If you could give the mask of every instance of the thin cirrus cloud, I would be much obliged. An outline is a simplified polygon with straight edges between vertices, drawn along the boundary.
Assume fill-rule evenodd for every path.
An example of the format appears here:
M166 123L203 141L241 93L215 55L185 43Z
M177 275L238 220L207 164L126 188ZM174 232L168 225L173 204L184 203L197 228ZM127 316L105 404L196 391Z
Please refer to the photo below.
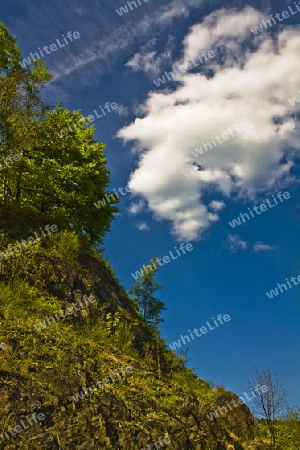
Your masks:
M259 241L255 243L254 248L254 252L269 251L274 251L275 249L276 248L268 244Z
M256 37L250 30L266 16L251 7L245 7L242 11L230 10L215 11L198 24L191 27L183 42L184 51L180 62L186 62L206 48L219 47L221 53L209 63L213 73L209 74L187 72L176 76L178 82L175 87L149 92L147 100L141 107L145 115L119 130L118 137L127 142L134 141L134 149L140 151L139 165L131 177L131 182L149 172L155 173L155 183L131 190L143 197L156 218L171 221L173 235L179 240L199 240L204 231L220 218L221 208L210 208L211 201L219 202L227 198L254 199L260 194L292 181L291 170L300 147L298 127L294 114L300 107L300 103L291 108L288 100L299 90L300 78L300 61L299 57L300 43L299 29L296 25L287 27L272 36L267 31ZM244 120L252 123L251 129L195 157L191 152L203 142L212 142L211 138L224 132ZM210 200L206 200L208 192Z
M140 51L142 52L135 53L131 58L125 65L130 68L134 71L141 71L146 73L152 76L159 76L161 72L163 67L165 66L168 61L171 61L171 54L169 50L163 54L157 55L157 51L148 51L150 52L144 51L146 52Z
M164 69L171 65L172 59L171 54L175 44L175 39L170 35L169 35L167 44L163 53L158 53L155 49L157 42L156 38L149 41L139 49L139 52L135 53L129 60L125 65L125 66L129 68L135 72L140 71L145 73L150 77L156 76L155 77L159 76Z
M151 0L151 4L145 3L142 8L138 8L123 17L119 17L115 10L123 4L112 3L98 0L90 0L88 5L79 6L72 0L59 1L55 0L41 4L29 0L27 4L26 18L20 17L13 19L12 29L16 31L19 43L25 56L42 45L52 43L64 33L71 30L80 32L81 38L75 44L48 57L46 61L54 77L46 91L50 94L55 93L60 99L66 100L67 96L65 85L70 83L84 85L94 85L99 83L99 76L112 70L122 57L130 52L138 43L142 45L154 38L159 31L169 26L174 17L187 16L190 10L196 8L206 0L187 1L167 0L163 6L159 0ZM33 28L36 32L32 33Z

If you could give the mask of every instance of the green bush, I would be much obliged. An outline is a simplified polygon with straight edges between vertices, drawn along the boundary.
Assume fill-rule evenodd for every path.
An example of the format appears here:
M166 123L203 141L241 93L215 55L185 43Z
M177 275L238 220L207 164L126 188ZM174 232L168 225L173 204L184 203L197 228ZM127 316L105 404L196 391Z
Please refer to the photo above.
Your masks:
M6 319L14 320L15 319L20 319L31 326L39 320L43 319L48 315L54 314L62 308L61 303L58 299L51 297L41 295L36 288L31 286L26 282L22 280L16 280L7 286L4 282L0 282L0 314Z
M116 312L117 313L106 313L106 327L109 338L111 341L112 345L121 350L123 353L128 354L135 355L136 351L134 347L135 336L132 330L131 324L122 320L120 313Z
M131 325L129 323L125 322L119 322L115 328L113 336L113 343L125 354L132 354L132 353L134 346L135 336L132 331Z
M290 420L288 421L280 421L276 422L275 427L277 442L277 450L299 450L300 442L300 422Z
M45 242L45 248L50 250L52 254L68 261L73 261L78 258L79 250L80 246L79 239L75 232L64 230L64 231L53 234L49 236Z
M177 386L182 388L186 393L192 396L197 397L209 395L215 396L216 395L212 389L208 382L201 379L196 376L192 368L185 368L175 372L173 375L173 380Z

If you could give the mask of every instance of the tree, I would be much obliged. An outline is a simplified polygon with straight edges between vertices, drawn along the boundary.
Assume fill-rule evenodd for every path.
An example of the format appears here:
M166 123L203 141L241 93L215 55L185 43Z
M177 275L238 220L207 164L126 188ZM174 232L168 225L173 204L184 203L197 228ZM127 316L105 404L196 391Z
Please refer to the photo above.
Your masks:
M10 35L8 30L3 23L0 22L0 50L1 48L0 55L0 74L6 74L14 70L17 66L20 60L20 51L16 43L16 39Z
M133 300L137 306L139 312L142 316L145 322L150 325L154 328L155 322L157 321L157 317L162 311L166 309L164 303L153 295L155 291L159 290L163 287L155 280L155 274L160 270L156 264L157 258L152 258L149 265L141 271L142 275L139 279L134 281L133 288L128 292L134 295Z
M137 307L138 311L142 316L145 322L150 326L151 330L155 333L154 337L156 344L156 353L158 376L159 380L161 376L160 347L160 337L159 322L163 320L159 317L162 311L166 309L164 303L152 294L163 287L155 280L155 275L159 270L157 263L156 264L157 258L152 258L149 265L141 271L142 274L140 279L134 281L134 287L128 292L135 295L132 299Z
M105 144L94 141L94 127L86 128L90 121L83 117L81 111L72 112L60 105L54 109L42 102L40 91L51 78L44 63L40 60L33 62L25 69L20 65L21 57L14 38L10 36L6 27L0 23L0 166L4 166L2 160L14 161L2 168L0 180L0 231L4 242L31 234L40 227L50 222L57 225L60 230L72 230L88 239L91 244L100 244L104 236L109 229L110 223L118 209L114 206L118 201L118 197L108 192L109 171L106 167ZM93 203L102 199L102 207L96 208ZM107 193L111 195L109 201L103 201ZM63 129L68 129L68 133L62 133Z
M288 394L285 388L279 381L276 374L272 375L270 368L267 367L260 370L256 368L253 376L249 383L249 387L253 392L255 389L255 396L252 403L252 407L253 413L265 419L272 441L274 448L276 445L276 433L275 420L279 419L287 408L287 398ZM266 388L260 389L261 386L266 386Z
M287 408L287 412L284 418L287 421L293 421L300 422L300 407L296 406L292 406L294 407L289 407Z

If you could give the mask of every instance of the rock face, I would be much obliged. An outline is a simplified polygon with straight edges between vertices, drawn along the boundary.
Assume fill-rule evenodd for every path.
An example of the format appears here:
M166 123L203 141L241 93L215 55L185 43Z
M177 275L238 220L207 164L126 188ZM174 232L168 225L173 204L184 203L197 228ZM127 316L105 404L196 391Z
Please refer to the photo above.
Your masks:
M106 267L91 254L83 251L75 261L63 260L55 256L35 255L35 264L17 275L24 281L8 286L3 279L2 286L5 296L0 299L0 340L3 344L0 350L0 449L61 450L130 450L163 448L177 450L240 450L265 448L254 445L255 430L253 418L247 406L243 405L218 418L209 421L208 414L237 396L220 388L214 389L205 381L196 379L189 369L175 368L176 360L169 350L161 350L162 376L157 374L155 345L147 336L147 331L139 320L124 290ZM61 307L65 308L77 299L92 293L98 301L88 307L79 310L58 321L49 322L40 332L33 325L55 310L53 302L57 301ZM29 419L33 423L25 429L21 426Z

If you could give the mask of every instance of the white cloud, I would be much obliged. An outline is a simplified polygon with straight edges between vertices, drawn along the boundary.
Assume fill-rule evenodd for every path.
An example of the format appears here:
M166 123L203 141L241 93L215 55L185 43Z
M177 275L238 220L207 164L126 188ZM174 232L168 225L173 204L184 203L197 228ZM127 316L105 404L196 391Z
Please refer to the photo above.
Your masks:
M134 215L137 214L143 210L145 206L145 202L144 200L140 200L136 203L132 203L129 207L128 209L129 213Z
M102 25L105 32L102 37L93 39L90 44L83 49L77 54L72 54L54 65L51 69L53 76L52 83L58 81L67 76L75 74L82 77L82 81L87 79L90 84L95 80L92 75L105 73L111 70L114 64L118 61L118 57L131 48L142 38L149 36L149 42L156 40L151 38L154 34L172 23L173 18L188 15L190 10L202 4L205 0L199 0L198 4L192 4L186 5L182 2L176 0L163 5L158 2L150 9L141 9L140 19L136 20L133 15L129 14L125 24L121 22L117 14L109 18L109 27ZM91 18L85 26L85 34L90 34L90 29L99 28L101 22L108 22L108 17L103 18L102 9L90 7L90 14ZM132 67L136 66L139 55L137 54L128 62ZM85 7L76 10L77 14L87 14ZM159 55L156 60L156 64L161 64L163 55ZM147 61L147 55L140 54L142 60ZM82 74L77 74L80 70ZM99 32L94 34L98 36ZM98 63L102 60L102 64Z
M131 58L124 66L130 67L133 71L142 71L150 77L156 77L161 74L162 71L169 66L171 66L172 60L171 56L172 50L174 43L174 39L170 34L165 49L162 53L158 53L155 49L157 42L156 38L148 41L146 44L141 47L139 52L135 53Z
M121 117L126 117L130 114L129 113L128 107L126 107L122 104L120 105L118 105L118 107L115 111L115 113Z
M150 228L147 224L146 222L140 222L137 226L138 230L142 231L146 230L150 230Z
M223 8L212 13L204 19L202 23L195 25L191 28L189 33L184 40L185 49L184 56L185 63L198 55L200 48L207 49L210 47L217 45L226 45L235 50L240 46L249 33L250 28L258 24L265 16L260 12L248 6L241 11L237 12Z
M85 6L81 7L77 6L74 6L73 9L73 11L77 13L77 14L81 16L86 15L90 12L89 11Z
M187 17L189 13L189 9L187 4L184 4L184 2L174 1L165 10L161 15L160 14L159 21L164 23L166 21L172 20L173 18L180 17L180 16ZM204 2L202 0L197 3L199 4L195 7L199 6Z
M171 62L171 53L168 49L167 51L163 53L158 55L156 51L146 52L144 53L140 52L135 54L125 65L129 67L134 71L141 71L151 76L159 76L163 69L167 64Z
M265 243L258 241L254 244L254 252L267 251L273 251L275 248Z
M130 67L134 71L142 71L147 72L151 70L152 70L153 63L156 53L157 52L153 51L148 53L143 54L139 52L134 55L126 64L126 66Z
M56 38L61 38L62 33L72 30L80 32L81 38L60 50L47 56L46 61L53 78L44 91L44 96L51 104L62 101L66 101L77 86L92 86L97 85L102 74L112 71L124 56L126 52L130 53L137 45L150 41L171 25L174 18L188 15L191 10L198 7L207 0L166 0L163 5L160 0L154 0L121 18L116 12L117 5L113 5L109 2L99 2L99 0L90 0L85 6L74 4L74 0L53 0L49 2L37 2L33 0L27 0L23 17L12 18L11 28L17 36L18 40L25 58L32 51L36 51L37 47L54 43Z
M230 248L228 249L234 252L238 250L246 250L248 245L246 241L242 240L238 235L233 235L229 234L227 237L225 248Z
M172 224L172 231L178 240L187 240L199 239L203 231L219 218L218 209L211 212L205 199L208 192L218 200L221 196L230 198L233 193L237 198L254 199L258 194L275 189L283 182L287 184L291 181L290 169L293 165L292 157L299 151L300 143L296 118L292 114L300 104L291 110L288 100L300 88L300 61L299 57L300 43L299 28L291 26L283 30L274 38L268 33L263 33L258 37L253 36L249 28L259 22L263 16L252 8L247 7L241 12L230 11L215 12L208 16L200 26L193 26L184 41L185 50L181 61L189 60L202 49L214 44L228 45L220 60L214 58L210 63L215 75L209 77L199 73L186 73L177 77L180 83L172 92L169 87L164 91L151 91L146 102L141 108L145 115L119 131L118 136L127 141L134 140L135 151L140 151L139 165L132 177L132 181L150 171L155 173L155 183L144 185L137 192L146 199L156 218L169 220ZM232 128L243 120L252 122L253 128L223 143L196 157L191 152L203 142L212 142L211 138L224 133L226 129ZM250 41L255 51L246 48ZM295 148L289 152L289 144Z
M209 208L215 212L222 210L226 205L225 204L223 201L218 201L214 200L210 202L209 207Z

